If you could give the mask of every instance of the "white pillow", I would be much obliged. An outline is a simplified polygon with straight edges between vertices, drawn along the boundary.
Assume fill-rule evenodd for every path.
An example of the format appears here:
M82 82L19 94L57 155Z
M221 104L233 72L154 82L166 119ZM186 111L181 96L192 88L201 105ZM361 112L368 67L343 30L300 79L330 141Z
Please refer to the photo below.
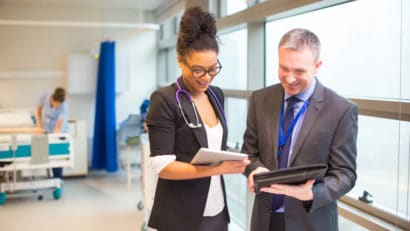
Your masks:
M0 127L2 128L29 127L34 127L34 123L30 111L27 109L0 109Z

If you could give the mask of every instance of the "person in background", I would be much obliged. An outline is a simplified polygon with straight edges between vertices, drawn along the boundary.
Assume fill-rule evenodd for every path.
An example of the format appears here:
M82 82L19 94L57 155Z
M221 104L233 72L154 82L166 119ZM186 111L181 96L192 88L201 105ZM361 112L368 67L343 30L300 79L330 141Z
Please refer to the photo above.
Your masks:
M67 105L65 101L66 93L64 88L57 87L52 94L46 93L41 96L37 107L36 114L36 118L37 128L44 131L46 133L61 133L68 132L67 111ZM62 178L62 168L53 168L53 176L57 178Z
M216 165L195 165L189 164L196 152L202 147L207 147L214 150L227 150L227 124L223 113L224 97L223 92L220 88L210 85L213 79L216 78L222 67L218 59L218 53L219 49L216 36L217 32L215 18L197 6L186 10L181 19L177 45L177 60L182 73L175 83L154 92L151 96L151 102L146 119L147 123L151 154L151 160L154 171L159 175L153 206L148 224L149 227L162 231L227 231L229 219L224 183L222 175L227 174L242 173L249 162L247 158L241 161L224 161Z
M326 164L328 168L324 178L316 182L312 178L299 185L273 184L269 187L262 187L261 192L255 196L251 225L251 231L316 230L338 230L338 211L337 200L354 187L357 176L356 169L358 118L358 106L322 85L315 76L321 66L320 53L321 46L318 37L311 31L304 29L293 29L285 34L281 39L278 46L279 60L278 74L280 83L260 90L254 91L250 97L246 130L244 136L243 153L253 154L256 158L251 158L251 163L246 169L245 173L248 177L248 186L250 191L254 191L253 175L259 173L277 169L315 164Z
M143 131L145 134L148 130L148 128L146 122L146 117L149 107L150 103L149 99L144 99L144 100L140 106L141 122Z

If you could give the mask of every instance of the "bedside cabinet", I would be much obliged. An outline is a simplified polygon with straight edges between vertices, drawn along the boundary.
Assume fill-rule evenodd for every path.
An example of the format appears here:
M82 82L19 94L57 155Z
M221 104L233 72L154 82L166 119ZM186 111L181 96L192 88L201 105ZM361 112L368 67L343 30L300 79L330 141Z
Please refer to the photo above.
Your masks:
M88 159L87 136L87 129L85 120L72 120L68 122L68 126L69 134L73 137L74 155L74 164L73 168L64 168L63 172L63 176L83 176L87 175L88 171Z

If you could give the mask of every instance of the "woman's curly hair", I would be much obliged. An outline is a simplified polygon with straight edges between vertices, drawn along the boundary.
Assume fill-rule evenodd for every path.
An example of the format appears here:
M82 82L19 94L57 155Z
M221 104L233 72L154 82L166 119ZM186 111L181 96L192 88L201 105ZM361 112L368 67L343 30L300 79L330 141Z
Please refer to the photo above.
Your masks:
M183 15L180 23L179 32L177 43L177 52L179 56L183 58L191 52L193 51L212 50L219 52L219 48L217 40L217 36L216 21L214 17L209 13L204 11L199 7L191 7L186 10Z

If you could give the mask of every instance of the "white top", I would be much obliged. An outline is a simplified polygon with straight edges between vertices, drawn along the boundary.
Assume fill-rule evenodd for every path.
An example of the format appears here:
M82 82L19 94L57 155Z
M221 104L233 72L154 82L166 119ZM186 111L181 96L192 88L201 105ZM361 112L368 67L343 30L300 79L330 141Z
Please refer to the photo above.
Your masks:
M205 208L203 216L214 216L220 213L223 209L225 205L223 194L221 179L221 176L211 176L211 180ZM208 144L208 148L215 150L220 150L222 142L223 133L223 129L221 124L218 120L218 124L214 127L209 127L204 123L207 136ZM151 164L154 171L158 174L163 170L167 165L176 160L176 154L168 154L152 157L150 157Z

